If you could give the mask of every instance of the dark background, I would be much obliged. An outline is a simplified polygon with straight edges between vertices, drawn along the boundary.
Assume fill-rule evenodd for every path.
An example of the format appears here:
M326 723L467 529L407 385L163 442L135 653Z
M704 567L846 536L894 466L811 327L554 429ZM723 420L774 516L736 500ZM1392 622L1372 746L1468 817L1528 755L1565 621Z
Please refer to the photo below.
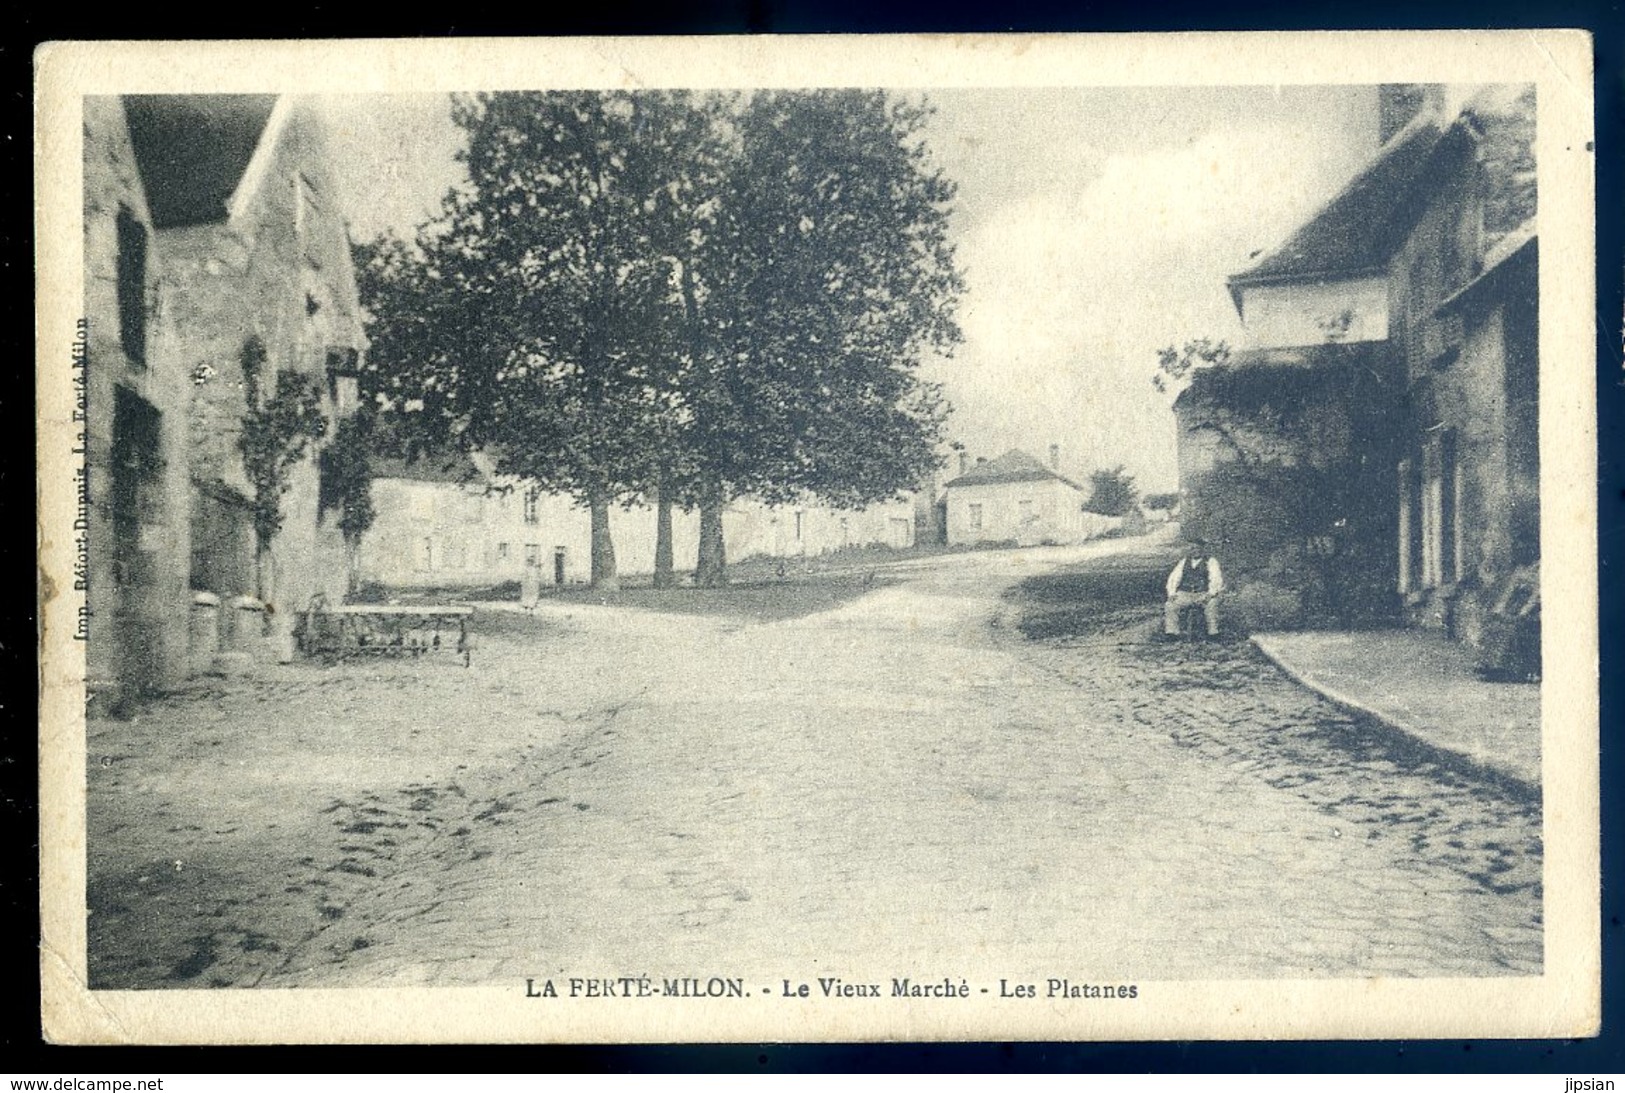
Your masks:
M36 643L31 522L21 518L34 499L22 467L33 464L31 392L20 382L0 390L0 434L11 440L0 474L4 494L0 561L16 568L16 598L0 602L0 678L16 681L0 700L0 814L8 830L6 867L0 874L0 907L10 924L11 1004L0 1030L0 1072L44 1077L95 1074L274 1073L923 1071L1242 1072L1542 1072L1576 1076L1625 1071L1621 1024L1622 841L1619 666L1625 666L1625 368L1621 352L1621 203L1622 20L1620 2L1566 0L1433 3L1398 0L1309 4L1280 0L1081 0L1073 3L970 0L682 0L581 5L518 17L512 4L436 3L348 12L299 0L272 5L97 7L36 2L11 9L0 53L8 78L1 124L8 167L0 192L0 255L13 282L33 281L23 248L31 241L31 51L51 39L252 38L879 32L1104 32L1210 30L1450 29L1464 27L1581 27L1595 34L1598 225L1599 590L1601 607L1604 1027L1602 1037L1581 1041L1430 1041L1269 1043L649 1046L645 1047L289 1047L241 1049L63 1048L42 1043L37 988L37 676L25 651ZM32 330L21 304L12 303L8 340L19 363L32 358Z

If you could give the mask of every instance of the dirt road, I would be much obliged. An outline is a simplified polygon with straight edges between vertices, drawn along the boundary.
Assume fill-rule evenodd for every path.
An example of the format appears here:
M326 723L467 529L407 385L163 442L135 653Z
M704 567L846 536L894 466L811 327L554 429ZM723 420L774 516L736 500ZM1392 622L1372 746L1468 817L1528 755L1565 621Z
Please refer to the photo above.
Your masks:
M449 985L517 981L524 976L727 974L765 982L787 972L940 976L975 967L1127 979L1516 974L1539 970L1539 810L1434 769L1394 762L1379 746L1328 778L1328 756L1365 731L1252 660L1244 645L1202 655L1143 643L1157 604L1099 603L1116 628L1033 629L1033 589L1065 566L1112 566L1147 544L1121 540L1079 547L959 554L897 566L815 613L757 622L745 615L668 614L615 606L553 605L535 615L485 613L472 669L446 660L281 669L272 680L215 684L150 706L133 722L93 722L90 735L90 974L96 987Z

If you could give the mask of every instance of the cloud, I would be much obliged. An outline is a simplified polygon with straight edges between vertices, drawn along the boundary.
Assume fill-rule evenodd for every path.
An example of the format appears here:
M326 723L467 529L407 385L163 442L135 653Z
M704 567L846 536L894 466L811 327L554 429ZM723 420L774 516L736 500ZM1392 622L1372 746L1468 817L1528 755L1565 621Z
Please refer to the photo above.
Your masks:
M1342 181L1351 158L1307 126L1213 129L1181 145L1109 155L1086 185L1050 185L1009 201L981 218L960 247L968 285L962 321L967 340L955 360L937 370L959 409L953 431L977 450L1061 443L1076 474L1101 465L1127 464L1150 488L1173 488L1176 476L1171 412L1150 384L1158 347L1201 335L1238 340L1242 332L1224 283L1227 275L1245 266L1250 253L1278 241Z

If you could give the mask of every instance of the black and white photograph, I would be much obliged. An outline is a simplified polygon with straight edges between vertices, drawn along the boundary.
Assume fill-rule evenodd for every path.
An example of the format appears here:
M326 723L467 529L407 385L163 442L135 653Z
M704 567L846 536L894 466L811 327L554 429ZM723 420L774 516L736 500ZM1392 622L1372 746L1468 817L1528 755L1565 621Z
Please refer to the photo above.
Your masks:
M1174 1038L1586 1035L1598 1022L1597 767L1590 46L1583 34L1405 34L357 43L60 43L39 58L39 320L46 1033L62 1042Z

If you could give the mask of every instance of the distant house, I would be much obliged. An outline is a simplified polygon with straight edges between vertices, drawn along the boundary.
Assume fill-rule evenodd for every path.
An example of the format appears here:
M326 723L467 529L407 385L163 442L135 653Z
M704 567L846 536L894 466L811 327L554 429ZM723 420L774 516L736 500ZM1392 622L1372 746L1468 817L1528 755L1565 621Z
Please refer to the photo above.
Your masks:
M84 191L89 589L88 685L93 705L125 693L170 686L211 661L211 650L194 648L190 617L196 591L220 598L269 595L273 607L297 610L318 590L343 591L343 545L319 509L316 460L308 457L295 470L273 552L256 559L250 490L237 441L251 402L274 387L278 372L296 372L321 382L323 411L333 423L355 408L354 374L363 344L348 239L337 209L319 124L297 101L271 96L136 96L85 99Z
M488 460L459 457L452 459L374 460L372 489L377 518L360 543L357 574L361 582L392 588L480 589L521 580L527 568L537 570L546 584L586 583L590 574L590 518L586 509L565 496L541 490L525 480L493 475ZM621 532L627 513L612 510L612 531ZM623 535L616 534L617 556L624 554ZM647 519L650 539L655 531L652 511ZM620 569L631 572L623 559Z
M944 485L946 540L952 546L995 542L1025 545L1079 542L1112 520L1082 512L1088 492L1079 484L1020 449L1012 449L993 460L978 460Z
M581 584L590 580L590 517L586 508L566 495L541 490L529 481L492 474L488 460L479 457L448 460L374 461L373 497L378 516L359 547L358 571L361 581L390 588L482 589L521 580L527 568L538 568L543 585ZM914 545L915 506L908 500L843 511L813 504L771 507L742 500L724 510L724 535L730 561L754 557L813 558L850 547L881 545L903 550ZM611 508L610 524L619 572L627 576L653 573L657 514L651 504ZM698 514L673 513L673 553L678 571L691 569L698 550Z
M1248 333L1248 346L1225 365L1198 373L1177 402L1182 504L1185 527L1216 539L1243 580L1292 601L1281 606L1287 622L1408 620L1477 643L1512 574L1538 561L1537 318L1533 88L1490 89L1461 107L1447 107L1447 88L1402 85L1379 90L1382 145L1370 164L1285 243L1230 279L1230 290Z

